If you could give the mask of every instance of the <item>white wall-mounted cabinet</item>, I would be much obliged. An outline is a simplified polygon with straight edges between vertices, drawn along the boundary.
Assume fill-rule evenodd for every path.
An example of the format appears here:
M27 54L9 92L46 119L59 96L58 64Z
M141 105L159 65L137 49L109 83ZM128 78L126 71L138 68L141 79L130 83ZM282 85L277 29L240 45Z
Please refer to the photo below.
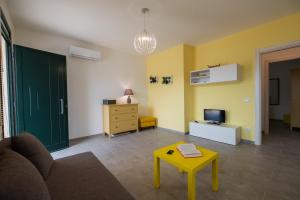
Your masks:
M236 81L240 80L241 76L240 75L240 70L241 66L237 64L230 64L228 65L224 65L219 67L215 67L202 70L192 71L191 70L190 77L190 84L193 85L205 84L223 82L232 81Z

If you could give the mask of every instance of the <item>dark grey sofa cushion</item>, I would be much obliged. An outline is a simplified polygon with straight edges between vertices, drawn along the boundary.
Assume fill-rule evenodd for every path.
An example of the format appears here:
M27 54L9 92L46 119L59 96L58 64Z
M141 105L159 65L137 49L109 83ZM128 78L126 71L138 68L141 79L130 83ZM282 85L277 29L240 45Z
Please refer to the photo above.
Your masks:
M132 200L134 199L129 193L119 182L98 160L91 152L88 152L56 160L55 160L50 173L46 181L52 200L81 200L85 199L92 200Z
M4 149L10 149L11 147L11 139L10 138L6 138L0 141L0 155L1 153Z
M42 177L38 171L29 160L28 160L21 155L13 151L8 149L4 149L0 155L0 199L11 200L50 200L50 196L46 185Z
M49 152L48 151L40 141L32 135L27 133L25 133L21 135L16 137L12 137L11 140L11 145L12 149L22 155L33 163L35 167L39 170L39 171L45 180L46 179L49 173L51 167L53 163L53 159Z

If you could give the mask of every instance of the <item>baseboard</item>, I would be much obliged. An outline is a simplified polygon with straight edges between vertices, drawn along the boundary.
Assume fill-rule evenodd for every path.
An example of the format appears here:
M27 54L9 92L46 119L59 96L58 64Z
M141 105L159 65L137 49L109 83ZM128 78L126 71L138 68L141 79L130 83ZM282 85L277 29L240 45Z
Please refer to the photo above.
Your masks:
M250 144L254 145L254 141L242 139L241 138L240 143L246 144Z
M69 141L80 139L82 139L96 136L104 134L105 133L99 133L95 134L83 136L80 136L72 138L69 138Z
M157 129L171 132L183 135L187 135L190 133L188 132L184 132L176 130L160 127L157 127ZM90 135L80 137L72 138L69 139L69 141L73 141L75 140L87 138L94 137L104 134L105 133L100 133L96 134ZM254 141L246 140L247 139L242 139L241 138L240 143L246 144L250 144L254 145Z
M184 135L188 133L186 133L181 131L165 128L161 127L157 127L158 129L172 132Z
M283 121L283 119L275 119L269 118L269 120L276 121Z

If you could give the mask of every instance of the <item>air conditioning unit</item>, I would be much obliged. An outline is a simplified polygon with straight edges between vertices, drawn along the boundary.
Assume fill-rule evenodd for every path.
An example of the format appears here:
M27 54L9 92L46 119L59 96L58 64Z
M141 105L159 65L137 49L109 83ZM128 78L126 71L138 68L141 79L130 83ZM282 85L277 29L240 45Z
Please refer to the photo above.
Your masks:
M96 60L94 61L100 60L101 56L100 52L88 49L75 46L73 46L71 45L69 49L69 53L72 57L83 58L81 59Z

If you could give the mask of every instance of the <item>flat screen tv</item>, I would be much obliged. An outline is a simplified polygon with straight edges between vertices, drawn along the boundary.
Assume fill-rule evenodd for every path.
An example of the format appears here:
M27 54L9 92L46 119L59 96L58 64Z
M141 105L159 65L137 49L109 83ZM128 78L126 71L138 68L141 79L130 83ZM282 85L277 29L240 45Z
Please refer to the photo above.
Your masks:
M207 121L208 121L208 123L218 124L225 123L225 110L211 109L204 109L204 120Z

